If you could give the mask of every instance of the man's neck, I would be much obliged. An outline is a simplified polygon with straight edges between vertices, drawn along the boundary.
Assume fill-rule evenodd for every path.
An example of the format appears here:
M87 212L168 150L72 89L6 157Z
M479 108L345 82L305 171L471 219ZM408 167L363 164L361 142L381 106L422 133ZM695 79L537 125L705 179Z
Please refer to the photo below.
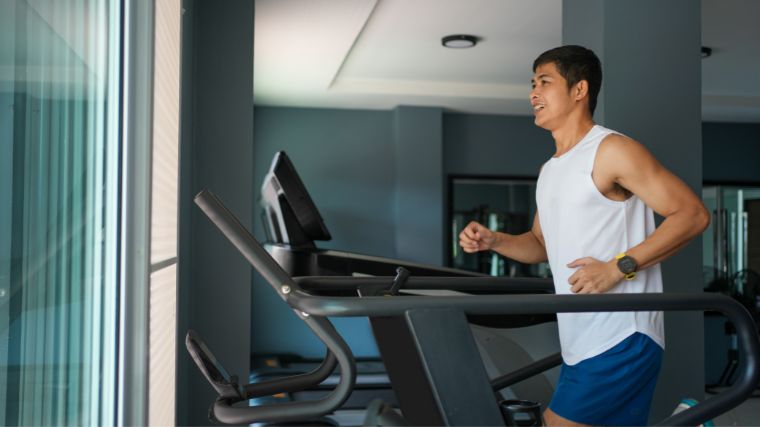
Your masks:
M595 125L591 117L585 117L580 120L568 120L559 128L552 130L552 135L555 141L556 149L555 157L559 157L567 152L580 142L583 138L591 129Z

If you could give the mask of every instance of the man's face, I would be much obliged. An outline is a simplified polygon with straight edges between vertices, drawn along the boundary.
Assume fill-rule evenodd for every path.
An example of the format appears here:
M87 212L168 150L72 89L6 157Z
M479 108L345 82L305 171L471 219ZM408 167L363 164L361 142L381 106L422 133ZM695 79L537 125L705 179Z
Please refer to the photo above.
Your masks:
M530 101L533 108L534 116L534 123L538 126L548 130L551 130L559 126L572 110L575 105L575 103L567 86L567 81L558 71L555 63L551 62L540 65L536 69L532 81L532 89L530 93Z

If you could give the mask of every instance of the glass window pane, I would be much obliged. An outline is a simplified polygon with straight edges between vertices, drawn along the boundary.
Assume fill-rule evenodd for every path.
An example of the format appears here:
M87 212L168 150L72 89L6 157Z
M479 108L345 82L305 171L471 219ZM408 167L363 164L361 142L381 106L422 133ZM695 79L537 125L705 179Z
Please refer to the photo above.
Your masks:
M747 286L760 289L760 186L706 186L703 190L703 201L712 214L712 220L710 226L703 235L703 264L706 290L721 292L736 296L740 296L749 292L754 295L757 291L745 289Z
M480 272L496 276L525 277L549 277L551 273L547 263L528 265L506 258L492 251L473 253L465 253L459 245L458 236L462 229L471 221L476 221L493 230L514 234L521 234L530 230L536 210L535 201L536 179L462 178L452 178L451 183L451 243L451 267Z
M114 403L116 351L118 162L119 140L119 86L120 2L111 0L3 0L0 4L0 423L4 425L113 425Z

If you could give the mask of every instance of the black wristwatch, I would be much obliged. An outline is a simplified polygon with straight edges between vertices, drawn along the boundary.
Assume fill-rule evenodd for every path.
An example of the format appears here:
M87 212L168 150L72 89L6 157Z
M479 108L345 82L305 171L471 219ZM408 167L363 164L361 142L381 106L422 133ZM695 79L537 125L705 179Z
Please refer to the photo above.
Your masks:
M636 276L636 272L638 265L636 261L631 257L623 253L621 253L616 256L618 269L625 275L625 280L633 280Z

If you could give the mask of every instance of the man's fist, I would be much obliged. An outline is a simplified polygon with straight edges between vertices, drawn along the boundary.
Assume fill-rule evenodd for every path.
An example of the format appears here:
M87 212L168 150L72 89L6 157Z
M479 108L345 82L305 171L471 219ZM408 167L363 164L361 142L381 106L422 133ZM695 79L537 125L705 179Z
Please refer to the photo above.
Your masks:
M497 234L480 224L474 221L472 221L465 227L459 235L460 245L466 253L472 253L492 249L496 243L497 238Z

